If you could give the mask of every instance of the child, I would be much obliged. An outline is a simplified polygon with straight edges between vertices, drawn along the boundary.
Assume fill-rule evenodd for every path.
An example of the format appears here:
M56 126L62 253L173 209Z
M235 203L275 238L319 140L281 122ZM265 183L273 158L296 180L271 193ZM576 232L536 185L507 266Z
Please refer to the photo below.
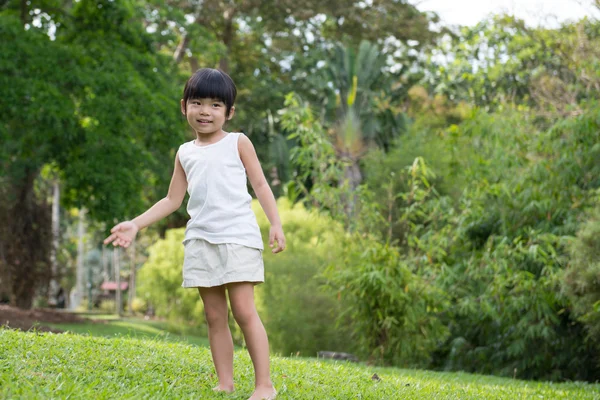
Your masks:
M259 228L251 208L251 198L247 189L248 178L271 224L269 244L274 254L285 250L285 239L273 194L264 176L251 141L242 133L226 133L222 128L225 122L233 117L236 88L229 75L219 70L205 68L197 71L186 83L180 108L196 135L195 139L180 146L175 158L175 167L167 196L132 221L122 222L112 228L110 236L103 242L127 248L134 239L138 231L176 211L180 207L187 189L190 196L187 207L190 218L187 224L184 243L183 287L198 288L204 307L211 351L219 382L213 390L229 392L234 391L233 374L233 341L228 325L227 291L234 317L242 330L255 370L255 390L249 400L275 399L276 393L270 378L268 337L254 305L254 285L265 281L262 255L263 245Z

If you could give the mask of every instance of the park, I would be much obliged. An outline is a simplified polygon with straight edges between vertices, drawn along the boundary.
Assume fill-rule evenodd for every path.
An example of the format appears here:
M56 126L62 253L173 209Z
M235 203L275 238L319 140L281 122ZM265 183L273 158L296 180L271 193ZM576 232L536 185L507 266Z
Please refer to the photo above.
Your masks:
M0 399L144 399L219 398L244 399L255 395L256 355L231 290L225 324L233 345L234 392L216 390L223 375L214 364L214 322L205 292L181 285L192 251L190 232L197 222L199 188L222 191L216 210L204 215L225 232L244 231L242 239L220 242L233 258L232 244L260 251L261 278L253 288L254 306L267 334L273 397L286 399L600 399L600 1L561 0L567 9L587 4L586 12L564 19L537 24L515 13L494 11L469 24L449 23L442 11L424 9L426 2L399 0L365 1L25 0L0 0ZM203 70L235 80L234 105L210 87L210 107L201 95L189 97L188 85ZM225 178L242 176L244 217L216 213L237 201ZM213 186L201 182L190 160L211 152L202 165L212 168ZM133 235L119 235L114 227L125 221L135 228ZM216 153L235 138L235 153ZM254 227L259 244L245 240ZM223 129L211 128L221 116ZM242 231L248 215L253 225Z

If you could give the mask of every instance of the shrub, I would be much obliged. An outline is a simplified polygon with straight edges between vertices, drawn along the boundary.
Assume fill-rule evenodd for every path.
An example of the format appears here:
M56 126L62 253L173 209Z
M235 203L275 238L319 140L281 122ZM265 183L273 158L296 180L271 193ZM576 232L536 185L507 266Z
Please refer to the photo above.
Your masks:
M156 315L187 322L194 325L204 323L203 307L197 290L181 288L184 247L182 243L184 236L184 228L167 231L164 239L159 240L149 248L149 257L147 261L139 271L138 277L139 281L138 296L146 301L154 308Z
M343 231L336 223L326 216L321 216L315 211L309 212L300 204L292 206L287 199L279 199L278 206L286 234L287 246L285 251L275 255L271 253L266 242L264 255L266 284L258 286L257 295L259 306L273 350L284 355L295 354L315 356L318 351L326 350L351 352L356 349L356 343L349 338L349 329L347 324L338 324L337 318L341 313L341 304L336 295L335 291L323 286L325 281L322 275L330 259L341 253L340 239L343 235ZM268 239L270 225L264 214L255 202L255 209L264 239Z
M574 313L586 327L588 337L600 350L600 206L597 206L579 230L576 237L569 245L569 264L565 272L563 286L572 302Z

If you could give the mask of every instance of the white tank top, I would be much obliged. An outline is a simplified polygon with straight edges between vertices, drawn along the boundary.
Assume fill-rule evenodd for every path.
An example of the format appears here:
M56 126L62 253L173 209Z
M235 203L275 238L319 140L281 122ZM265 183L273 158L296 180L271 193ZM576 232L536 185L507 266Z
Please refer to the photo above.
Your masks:
M228 133L225 137L215 143L204 146L198 146L193 141L182 144L179 148L179 159L187 177L189 198L187 209L190 219L187 224L185 234L184 243L191 239L203 239L211 243L219 244L224 243L234 243L263 250L263 244L260 231L254 214L251 208L251 197L248 191L246 171L240 158L238 148L238 139L242 133Z

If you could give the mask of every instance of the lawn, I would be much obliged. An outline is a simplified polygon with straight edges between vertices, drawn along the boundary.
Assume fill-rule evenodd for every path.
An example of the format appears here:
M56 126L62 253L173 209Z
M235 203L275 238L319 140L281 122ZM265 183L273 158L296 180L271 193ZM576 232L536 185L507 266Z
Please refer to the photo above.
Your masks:
M247 399L252 391L253 375L252 366L245 350L235 351L235 364L237 391L231 395L213 393L211 389L216 383L209 348L153 339L116 337L112 339L90 336L28 332L0 329L0 398L13 399L63 398L80 399ZM327 362L311 359L272 357L273 380L280 393L279 399L539 399L600 399L600 385L577 383L558 384L531 382L461 373L443 373L387 368L378 368L342 362ZM379 381L371 379L374 373L380 377Z
M52 328L64 331L92 336L108 337L125 336L136 338L154 338L162 340L177 342L183 342L200 346L209 346L208 339L199 330L180 326L176 326L171 323L159 321L147 320L139 318L119 318L113 315L85 315L91 322L73 323L47 323L46 325Z

